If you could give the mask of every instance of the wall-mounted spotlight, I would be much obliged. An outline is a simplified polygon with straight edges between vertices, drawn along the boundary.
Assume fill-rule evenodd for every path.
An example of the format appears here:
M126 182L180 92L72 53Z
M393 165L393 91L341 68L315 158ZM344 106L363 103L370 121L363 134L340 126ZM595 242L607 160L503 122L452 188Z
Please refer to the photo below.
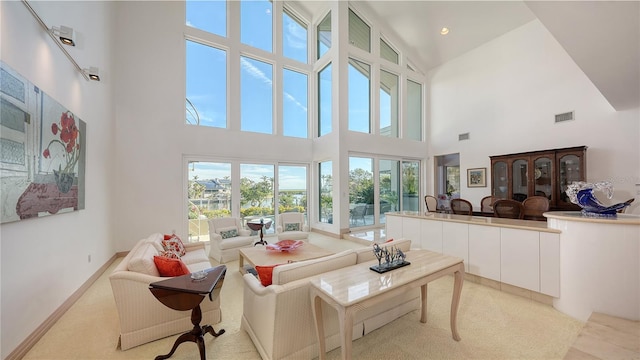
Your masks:
M54 35L58 37L63 44L71 46L75 46L75 34L74 29L66 26L54 27L56 26L52 27L51 31Z
M99 73L99 69L96 67L91 67L88 69L83 69L83 73L87 75L90 80L99 81L100 81Z

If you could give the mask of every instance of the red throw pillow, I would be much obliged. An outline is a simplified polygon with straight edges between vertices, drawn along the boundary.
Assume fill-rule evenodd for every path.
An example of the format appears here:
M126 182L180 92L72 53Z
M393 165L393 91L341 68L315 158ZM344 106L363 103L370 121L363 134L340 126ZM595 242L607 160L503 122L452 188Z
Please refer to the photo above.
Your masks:
M392 238L387 240L386 239L385 243L391 242L395 239Z
M179 259L173 259L161 256L154 256L154 262L159 272L162 277L172 277L189 274L190 272L186 265Z
M162 245L164 250L171 251L175 251L180 256L185 256L186 252L184 245L180 238L174 234L172 235L164 235L164 239L162 241Z
M255 266L255 268L257 272L262 285L266 287L272 284L272 278L273 268L280 265L281 264L275 264L277 265L259 266Z

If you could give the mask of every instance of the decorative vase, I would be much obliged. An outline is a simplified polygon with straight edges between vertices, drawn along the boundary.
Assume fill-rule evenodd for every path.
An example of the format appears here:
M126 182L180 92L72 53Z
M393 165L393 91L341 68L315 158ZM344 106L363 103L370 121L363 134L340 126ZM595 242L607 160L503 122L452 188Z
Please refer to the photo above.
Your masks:
M58 189L61 193L65 193L69 192L73 184L74 179L76 174L72 173L60 172L56 170L53 170L56 183Z
M631 204L634 200L634 197L624 202L615 204L610 206L603 205L593 194L593 189L605 192L608 198L611 199L613 195L613 185L609 182L604 181L602 182L593 183L581 182L574 182L568 186L566 192L570 200L581 207L583 215L591 217L616 217L618 211L620 211Z

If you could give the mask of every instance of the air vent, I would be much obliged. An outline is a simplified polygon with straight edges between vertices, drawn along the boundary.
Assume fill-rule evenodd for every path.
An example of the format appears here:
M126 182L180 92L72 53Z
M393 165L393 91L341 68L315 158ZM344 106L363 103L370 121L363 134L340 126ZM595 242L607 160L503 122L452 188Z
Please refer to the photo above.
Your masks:
M468 140L469 140L470 136L470 133L462 133L464 134L459 134L458 139L459 137L459 141Z
M555 117L555 122L557 123L567 121L574 120L574 112L572 111L570 112L568 112L560 114L556 114Z

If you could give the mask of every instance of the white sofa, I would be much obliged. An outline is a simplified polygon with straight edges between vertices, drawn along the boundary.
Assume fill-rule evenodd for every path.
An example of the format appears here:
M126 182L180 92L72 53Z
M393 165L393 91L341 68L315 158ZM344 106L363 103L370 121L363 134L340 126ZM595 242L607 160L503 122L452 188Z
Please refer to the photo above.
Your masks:
M276 232L279 240L302 240L307 241L309 233L309 226L305 224L305 217L304 213L296 212L290 212L286 213L278 214L276 221ZM292 230L290 226L295 226L298 230Z
M163 238L162 234L157 233L139 241L134 246L118 265L109 277L120 321L120 345L123 350L165 337L188 331L193 328L190 311L178 311L168 308L155 298L149 290L149 284L168 278L160 276L153 260L153 256L163 250L161 242ZM204 243L185 243L186 254L180 258L187 266L191 272L201 271L212 267L204 247ZM202 324L215 324L221 321L220 301L219 296L210 301L208 297L201 302L202 318Z
M309 278L315 275L375 259L371 247L345 251L321 258L277 266L273 270L272 285L264 287L254 275L244 274L243 314L241 326L248 334L263 359L311 359L318 356L318 348L309 292L310 285ZM418 288L373 307L358 312L354 320L353 339L357 339L407 313L420 308L420 292ZM323 302L323 311L327 350L338 348L340 343L337 312ZM396 245L405 252L410 250L411 241L398 239L386 245Z
M243 228L241 219L232 217L225 217L221 218L212 218L208 220L210 244L209 256L221 264L238 259L239 255L238 249L248 247L252 247L257 238L256 236L251 236L251 230ZM237 235L232 237L223 237L223 233L236 229Z

